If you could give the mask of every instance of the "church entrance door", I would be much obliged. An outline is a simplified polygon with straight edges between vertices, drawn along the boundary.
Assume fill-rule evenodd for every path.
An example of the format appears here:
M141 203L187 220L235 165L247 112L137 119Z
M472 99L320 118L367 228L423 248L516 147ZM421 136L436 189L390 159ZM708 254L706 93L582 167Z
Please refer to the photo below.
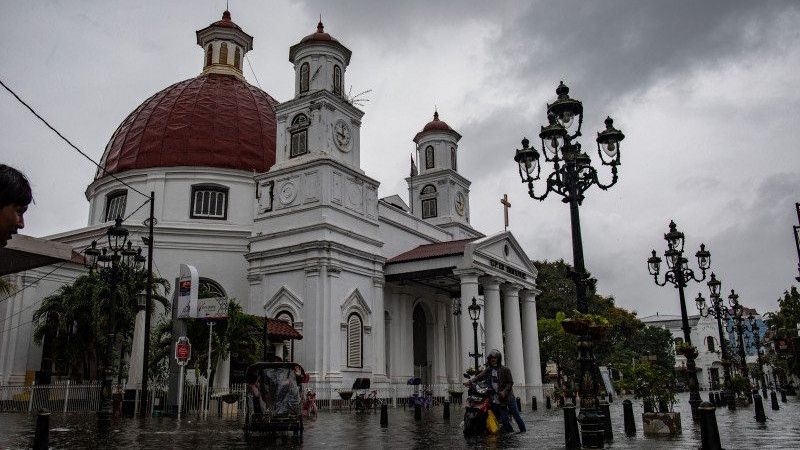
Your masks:
M427 347L428 343L426 314L421 304L417 304L414 308L413 313L413 346L414 368L414 376L420 378L423 384L430 384L430 366L428 362L428 351Z

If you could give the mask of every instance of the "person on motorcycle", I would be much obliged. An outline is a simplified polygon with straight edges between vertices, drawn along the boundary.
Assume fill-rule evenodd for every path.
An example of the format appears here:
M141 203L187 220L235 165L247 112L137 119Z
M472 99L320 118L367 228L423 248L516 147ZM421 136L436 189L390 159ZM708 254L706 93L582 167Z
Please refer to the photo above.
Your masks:
M502 432L512 432L513 428L511 426L508 414L508 403L511 396L511 392L513 385L513 380L512 375L509 369L502 365L502 355L499 350L493 349L487 354L486 361L486 368L480 373L468 381L467 384L485 380L489 380L491 386L494 392L491 404L492 410L500 423Z

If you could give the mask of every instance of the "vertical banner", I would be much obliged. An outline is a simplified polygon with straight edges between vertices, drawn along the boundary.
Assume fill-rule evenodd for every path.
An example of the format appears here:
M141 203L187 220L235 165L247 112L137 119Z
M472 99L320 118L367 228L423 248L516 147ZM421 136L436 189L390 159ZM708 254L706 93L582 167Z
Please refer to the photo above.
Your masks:
M177 318L192 318L197 317L198 301L199 276L197 269L193 266L181 263L177 289Z

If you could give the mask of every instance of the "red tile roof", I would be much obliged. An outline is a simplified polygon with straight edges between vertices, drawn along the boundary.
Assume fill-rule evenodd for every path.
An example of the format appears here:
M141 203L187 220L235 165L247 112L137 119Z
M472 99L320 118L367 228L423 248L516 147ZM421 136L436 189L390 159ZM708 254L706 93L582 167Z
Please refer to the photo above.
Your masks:
M387 264L427 259L445 256L463 254L466 244L477 238L467 238L469 239L458 240L429 244L424 244L406 252L400 254L388 260Z
M267 335L268 339L282 340L293 339L299 340L304 337L287 321L277 319L267 318Z

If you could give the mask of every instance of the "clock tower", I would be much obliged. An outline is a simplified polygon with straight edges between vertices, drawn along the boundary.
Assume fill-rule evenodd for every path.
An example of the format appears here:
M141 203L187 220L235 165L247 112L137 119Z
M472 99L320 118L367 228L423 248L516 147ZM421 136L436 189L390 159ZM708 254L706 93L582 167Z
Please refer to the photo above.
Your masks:
M416 146L418 170L406 179L409 189L409 198L414 215L453 233L454 240L481 235L470 226L469 189L471 182L458 173L458 145L461 135L440 119L437 110L433 117L413 139Z

